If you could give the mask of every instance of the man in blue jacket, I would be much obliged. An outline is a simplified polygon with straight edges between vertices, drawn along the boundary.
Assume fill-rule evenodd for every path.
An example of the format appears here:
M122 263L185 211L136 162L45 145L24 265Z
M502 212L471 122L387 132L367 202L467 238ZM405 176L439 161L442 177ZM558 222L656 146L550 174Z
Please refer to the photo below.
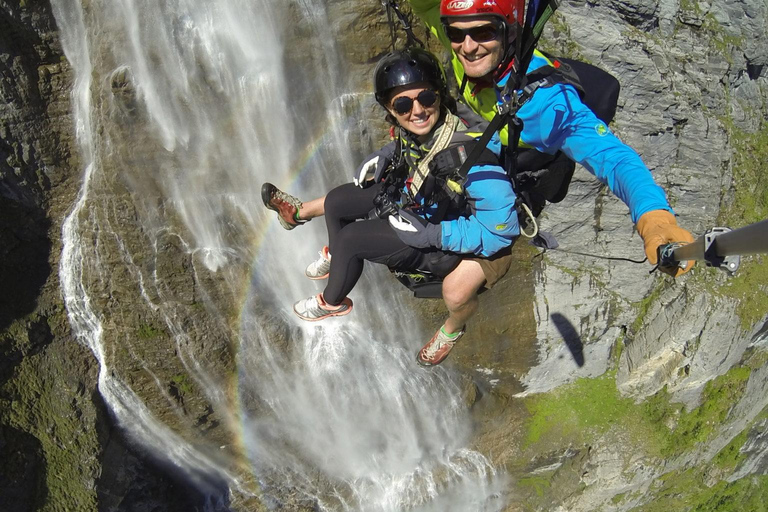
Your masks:
M600 119L584 104L573 86L561 83L538 88L516 114L523 123L519 145L550 154L561 151L591 172L629 207L631 218L644 242L646 255L653 266L658 262L658 246L673 242L693 242L692 234L678 226L663 189L654 182L650 172L635 151L620 141ZM462 100L477 113L489 121L495 116L498 104L509 98L501 98L504 88L515 69L514 49L516 36L523 20L524 0L409 0L415 14L425 22L431 31L452 54L452 66L458 83L467 83L462 92ZM552 64L544 55L535 51L527 72ZM660 269L675 277L691 269L694 262L687 262L686 266ZM503 144L508 145L508 129L505 125L499 132Z

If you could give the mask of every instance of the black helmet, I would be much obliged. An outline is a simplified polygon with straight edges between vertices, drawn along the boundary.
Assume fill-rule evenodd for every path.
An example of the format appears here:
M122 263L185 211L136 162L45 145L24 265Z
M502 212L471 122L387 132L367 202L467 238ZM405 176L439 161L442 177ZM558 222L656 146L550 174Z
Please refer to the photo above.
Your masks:
M428 83L433 86L440 96L445 100L447 89L446 82L440 65L437 59L429 52L420 48L414 47L403 50L394 51L384 56L377 64L374 75L374 89L376 100L386 108L385 104L389 91L397 87L423 82Z

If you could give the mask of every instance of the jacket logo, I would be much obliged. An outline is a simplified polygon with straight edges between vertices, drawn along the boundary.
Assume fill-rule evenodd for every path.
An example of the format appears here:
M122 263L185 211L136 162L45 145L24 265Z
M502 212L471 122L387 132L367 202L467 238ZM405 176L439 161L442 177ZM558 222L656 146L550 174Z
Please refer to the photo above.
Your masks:
M598 135L602 137L608 135L609 131L605 124L601 123L600 123L596 125L595 126L595 130Z
M495 226L495 228L497 231L501 231L507 228L507 224L499 224Z
M460 11L461 10L465 10L471 8L474 4L474 0L453 0L446 5L446 10L451 11L456 10Z

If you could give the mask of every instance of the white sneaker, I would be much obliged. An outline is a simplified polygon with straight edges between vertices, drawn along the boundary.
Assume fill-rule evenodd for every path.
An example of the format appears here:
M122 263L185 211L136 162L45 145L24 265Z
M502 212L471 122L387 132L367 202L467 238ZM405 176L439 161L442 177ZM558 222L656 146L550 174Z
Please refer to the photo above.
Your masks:
M319 250L320 258L308 265L305 271L305 275L309 278L315 280L326 279L329 274L331 262L331 256L329 253L329 248L325 245L320 252Z
M316 321L335 316L342 316L347 314L352 311L353 304L350 299L345 297L339 305L333 306L326 303L321 293L295 303L293 308L295 313L302 319L308 321Z

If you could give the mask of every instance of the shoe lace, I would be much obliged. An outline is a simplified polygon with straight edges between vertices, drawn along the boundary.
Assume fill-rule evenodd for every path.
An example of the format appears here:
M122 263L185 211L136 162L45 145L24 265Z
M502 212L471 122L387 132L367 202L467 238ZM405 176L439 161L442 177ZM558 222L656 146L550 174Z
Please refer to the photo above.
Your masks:
M272 197L273 201L287 203L293 206L298 210L302 206L302 202L296 197L286 193L279 189L275 188L273 192Z
M452 344L455 342L452 340L448 340L440 331L434 341L425 348L424 355L426 359L431 359L442 347L446 345Z
M323 315L326 311L321 307L318 300L317 301L317 296L312 296L306 300L305 304L305 308L308 314L315 317Z

